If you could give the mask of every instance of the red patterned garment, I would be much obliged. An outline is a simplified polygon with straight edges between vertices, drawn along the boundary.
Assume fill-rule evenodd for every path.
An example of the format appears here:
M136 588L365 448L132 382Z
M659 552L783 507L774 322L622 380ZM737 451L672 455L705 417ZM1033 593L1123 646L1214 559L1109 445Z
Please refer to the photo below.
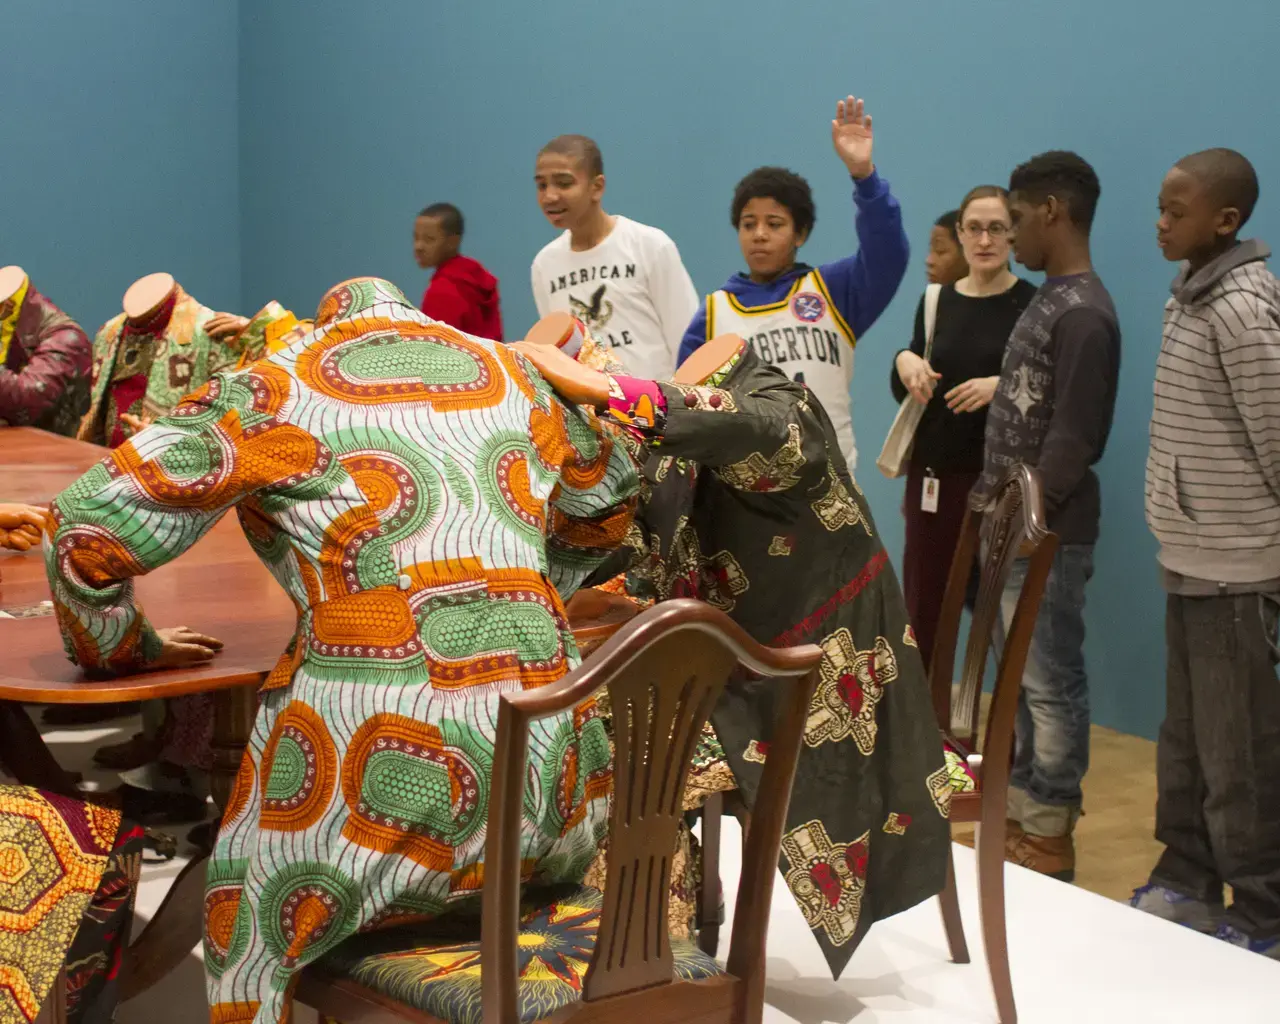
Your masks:
M0 786L0 1023L28 1024L37 1018L61 969L66 968L68 1020L73 1024L107 1024L114 1019L121 956L128 944L142 851L143 829L122 821L120 812L107 804L65 797L26 787Z
M0 426L32 426L65 435L73 435L89 405L91 350L89 339L79 325L27 281L16 294L0 304Z

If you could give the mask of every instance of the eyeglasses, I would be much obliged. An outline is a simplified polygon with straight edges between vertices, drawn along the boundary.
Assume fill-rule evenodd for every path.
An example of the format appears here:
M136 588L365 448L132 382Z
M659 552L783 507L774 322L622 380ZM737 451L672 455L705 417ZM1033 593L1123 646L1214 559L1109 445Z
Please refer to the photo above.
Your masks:
M975 240L986 234L993 240L999 240L1009 236L1013 233L1013 229L1007 224L997 222L985 225L976 222L972 222L961 226L961 233Z

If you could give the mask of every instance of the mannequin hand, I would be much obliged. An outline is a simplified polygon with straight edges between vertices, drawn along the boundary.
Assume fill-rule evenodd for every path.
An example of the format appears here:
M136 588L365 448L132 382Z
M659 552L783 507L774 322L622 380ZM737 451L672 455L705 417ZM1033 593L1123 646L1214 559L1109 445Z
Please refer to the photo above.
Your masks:
M590 406L598 410L603 409L608 403L608 378L605 374L582 365L556 347L522 341L513 343L509 347L529 360L548 381L561 397L573 404Z
M175 627L156 631L163 643L160 654L147 666L151 668L177 668L201 664L210 661L224 646L222 642L212 637L194 632L186 627Z
M121 421L129 428L131 434L136 434L147 428L154 421L149 417L125 413L120 416Z
M39 544L45 522L45 514L43 510L32 506L17 504L0 504L0 548L18 551L26 551Z
M45 514L41 508L18 504L0 504L0 549L24 552L38 546L44 529Z
M900 379L915 401L925 406L931 400L941 375L932 369L928 362L916 354L907 350L898 354L895 364Z
M837 102L836 118L832 122L832 141L837 154L845 165L852 177L860 180L869 176L874 168L872 157L873 142L872 119L869 115L864 115L864 100L850 96Z
M214 315L205 325L205 332L212 338L218 339L237 334L247 327L250 321L248 318L234 314L220 312Z
M999 382L999 376L969 379L945 394L948 407L953 413L966 413L980 410L992 401Z

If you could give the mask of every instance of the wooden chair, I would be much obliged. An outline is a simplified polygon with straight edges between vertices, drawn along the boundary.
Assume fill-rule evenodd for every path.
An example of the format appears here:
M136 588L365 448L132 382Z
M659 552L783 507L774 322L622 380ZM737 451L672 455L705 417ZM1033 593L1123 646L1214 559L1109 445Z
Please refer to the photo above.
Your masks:
M1014 742L1014 731L1021 681L1045 585L1059 541L1047 528L1039 475L1021 463L1012 467L989 500L968 509L948 578L929 675L935 711L945 742L967 763L974 789L953 795L950 821L977 823L976 847L980 914L987 960L1001 1024L1017 1024L1009 966L1005 917L1004 874L1007 799ZM1001 599L1014 562L1019 556L1030 557L1027 572L998 660L997 676L982 745L977 745L980 704L986 664L1001 609ZM953 961L970 962L957 896L954 863L949 850L946 887L940 897L943 921ZM970 569L984 546L979 587L968 636L958 694L953 702L953 668Z
M501 696L492 778L480 930L457 942L457 923L445 918L423 929L376 934L351 940L325 961L304 971L294 998L345 1024L442 1024L516 1024L538 1019L580 1023L642 1020L649 1024L759 1022L762 1018L768 917L780 844L807 713L822 652L814 645L774 651L758 645L722 613L694 600L673 600L654 607L626 624L585 664L554 685ZM691 758L703 724L738 665L765 677L786 680L787 694L780 710L745 852L726 971L691 945L670 940L667 917L672 855ZM616 756L605 891L583 890L559 899L550 914L541 908L531 888L522 895L520 836L530 723L577 707L603 687L610 691ZM576 927L575 956L588 967L538 981L529 951L547 942L555 920ZM444 988L428 994L431 971L461 986L445 999L447 1013L438 1015ZM387 984L387 965L398 972L398 984Z

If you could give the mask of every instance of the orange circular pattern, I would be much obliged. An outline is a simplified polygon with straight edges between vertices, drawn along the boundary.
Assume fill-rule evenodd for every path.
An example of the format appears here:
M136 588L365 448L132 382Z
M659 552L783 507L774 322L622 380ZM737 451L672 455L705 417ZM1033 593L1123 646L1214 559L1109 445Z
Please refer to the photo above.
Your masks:
M242 759L223 813L222 823L224 827L238 820L248 806L256 779L254 765L251 757L247 753Z
M544 505L531 494L528 462L523 452L512 451L504 455L498 464L498 484L506 504L528 525L541 530L544 519Z
M318 714L303 702L294 701L281 713L262 756L262 808L259 820L261 829L292 832L303 831L317 823L329 807L335 789L339 757L326 725Z

